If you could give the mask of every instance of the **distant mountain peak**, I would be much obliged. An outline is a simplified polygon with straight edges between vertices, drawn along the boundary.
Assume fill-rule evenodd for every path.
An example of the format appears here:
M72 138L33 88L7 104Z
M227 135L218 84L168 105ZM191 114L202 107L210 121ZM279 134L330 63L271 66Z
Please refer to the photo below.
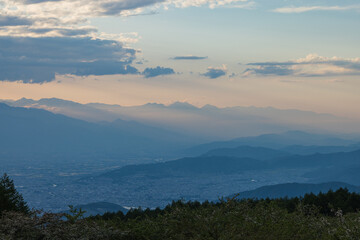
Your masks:
M36 103L36 101L32 99L24 98L24 97L18 100L14 101L14 103L18 105L19 104L32 104Z
M206 110L218 110L219 108L215 106L210 104L208 104L204 105L201 109Z
M51 104L65 106L72 106L74 105L79 106L83 104L79 103L73 101L67 100L56 98L43 98L38 101L39 104Z
M309 133L303 131L297 130L290 130L292 131L288 131L283 134L294 135L309 135Z
M200 109L195 106L187 102L175 102L173 103L168 106L169 108L182 109L183 109L195 110Z
M164 104L156 103L147 103L144 105L142 106L149 107L165 107L165 105Z

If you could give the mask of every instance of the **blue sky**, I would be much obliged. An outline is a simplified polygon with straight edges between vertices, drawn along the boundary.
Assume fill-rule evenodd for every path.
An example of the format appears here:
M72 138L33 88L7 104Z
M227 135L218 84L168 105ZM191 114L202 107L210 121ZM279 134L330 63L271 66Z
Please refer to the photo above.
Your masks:
M359 44L360 2L353 0L314 0L191 0L102 0L98 1L72 0L49 1L41 0L0 0L0 60L1 64L0 89L1 98L15 99L25 97L38 99L44 97L57 97L82 102L103 102L124 105L135 105L150 102L170 103L176 101L187 101L196 105L204 105L208 103L219 106L249 105L294 108L330 113L360 119L360 113L353 112L353 106L360 103L360 51Z
M293 14L275 13L271 11L277 6L264 9L258 2L258 8L250 9L224 8L211 9L203 7L193 7L182 9L173 9L166 11L159 11L158 14L117 19L113 17L92 19L90 22L106 33L138 32L141 39L133 46L142 49L145 58L155 60L163 64L169 64L168 58L179 55L185 55L208 56L208 63L217 64L228 64L237 69L237 63L243 63L261 61L286 61L291 59L304 57L308 54L315 53L324 56L340 56L350 58L360 56L360 51L357 45L360 38L360 32L356 31L359 18L359 12L355 10L347 11L315 11ZM170 63L171 65L183 68L188 66L182 62Z

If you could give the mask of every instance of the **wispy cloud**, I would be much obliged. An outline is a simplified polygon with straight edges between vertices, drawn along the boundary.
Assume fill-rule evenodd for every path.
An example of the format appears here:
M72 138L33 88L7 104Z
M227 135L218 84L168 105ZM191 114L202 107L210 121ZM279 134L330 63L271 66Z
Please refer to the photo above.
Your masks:
M206 55L205 57L199 56L188 55L186 56L176 56L170 59L175 60L203 60L208 58Z
M313 11L342 11L358 9L359 10L360 9L360 5L357 5L353 6L311 6L289 7L285 7L274 9L273 12L282 13L301 13Z
M255 1L247 1L247 2L235 4L228 5L222 6L228 8L247 9L255 9L257 4L256 3Z
M214 8L226 6L236 6L236 5L240 6L239 3L246 3L250 1L246 0L167 0L164 4L164 6L173 6L181 8L192 7L197 7L206 6L210 8Z
M351 75L360 75L360 58L355 58L347 59L349 58L331 57L323 57L316 54L310 54L304 58L298 59L294 61L280 62L262 62L252 63L246 64L250 67L244 71L243 76L257 75L272 76L270 75L281 76L286 76L293 75L291 76L312 77L334 76Z

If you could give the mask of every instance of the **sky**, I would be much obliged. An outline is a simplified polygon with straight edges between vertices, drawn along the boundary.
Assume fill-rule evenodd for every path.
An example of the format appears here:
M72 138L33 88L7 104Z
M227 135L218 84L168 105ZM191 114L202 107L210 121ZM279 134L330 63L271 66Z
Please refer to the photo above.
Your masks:
M299 109L332 114L360 120L360 113L357 109L360 102L360 2L356 0L163 0L0 0L0 99L18 99L23 97L35 99L54 97L85 103L98 102L128 106L154 102L168 104L177 101L185 101L198 106L209 104L221 107L230 106L252 106L263 107L270 106L283 109Z

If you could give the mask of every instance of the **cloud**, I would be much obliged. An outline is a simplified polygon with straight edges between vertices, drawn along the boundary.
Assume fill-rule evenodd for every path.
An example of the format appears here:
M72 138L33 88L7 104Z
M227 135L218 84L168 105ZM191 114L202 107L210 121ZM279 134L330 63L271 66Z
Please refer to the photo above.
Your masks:
M46 19L44 18L72 19L76 21L82 21L87 18L99 16L119 15L126 16L131 16L138 15L150 8L150 14L155 13L155 9L163 8L167 9L171 7L180 8L195 7L199 7L203 6L211 8L230 6L241 8L246 8L249 4L253 5L253 1L243 0L3 0L5 5L6 13L11 13L17 16L23 15ZM243 4L239 5L239 3L247 3Z
M190 55L186 56L176 56L170 59L175 60L203 60L209 58L206 56L207 57L203 57L197 56Z
M0 81L19 81L39 83L55 80L55 74L97 75L138 73L137 69L130 66L135 58L136 51L128 46L141 38L137 33L108 34L101 32L95 27L91 25L89 19L102 16L134 16L149 13L155 13L158 9L194 7L207 7L211 8L235 5L241 3L248 3L248 0L0 0L0 68L1 72ZM150 77L175 73L172 68L145 68L144 77ZM197 59L194 55L192 59ZM198 60L203 58L198 56Z
M268 65L264 64L265 65L255 65L259 67L253 68L249 68L245 70L244 75L245 76L256 74L257 75L269 75L286 76L294 74L294 71L286 66L278 65L271 65L273 64Z
M200 7L202 6L212 8L226 6L235 6L239 3L249 3L249 0L0 0L0 36L27 37L87 37L103 39L104 33L97 31L96 27L86 25L90 23L89 19L102 16L132 16L157 13L157 9L167 9L171 7L179 8L192 7ZM121 40L121 34L112 34L112 40Z
M171 68L166 68L158 66L155 68L146 68L143 72L142 74L147 78L150 78L162 75L168 75L175 74L175 71Z
M243 4L230 5L226 7L230 8L246 9L255 9L256 4L257 5L255 1L251 1Z
M9 26L18 26L31 25L32 23L32 21L26 18L23 18L15 16L1 16L0 14L0 27Z
M236 4L241 3L248 2L248 0L168 0L163 4L166 6L173 6L181 8L192 7L197 7L206 6L213 9L214 8L232 5L233 6L240 6L238 7L242 6Z
M103 33L98 33L94 26L85 26L90 23L88 19L101 16L122 16L139 15L143 14L144 9L148 7L154 7L166 0L58 0L54 1L46 0L2 0L0 7L0 36L38 37L61 36L65 37L69 36L92 37L100 38ZM120 36L115 36L114 40L120 38Z
M354 6L310 6L290 7L285 7L274 9L273 12L282 13L302 13L312 11L343 11L356 9L360 9L360 6L358 5Z
M115 15L120 14L124 11L137 9L156 4L157 3L165 2L165 0L126 0L124 1L115 0L111 1L107 1L101 4L100 5L104 11L103 12L102 14L107 15Z
M225 65L221 66L223 67L216 68L212 67L208 67L207 72L203 74L200 74L211 79L215 79L225 75L227 74L227 69Z
M293 75L291 76L312 77L334 76L349 75L360 75L360 58L323 57L316 54L310 54L304 58L301 58L294 61L280 62L263 62L251 63L247 64L249 68L245 70L243 76L258 75L263 75L286 76Z
M12 26L5 28L0 29L0 36L26 37L36 38L41 37L84 37L95 36L98 30L96 28L88 27L81 27L77 28L67 27L54 27L34 28L26 26ZM98 36L101 37L102 33Z
M28 38L0 37L0 81L20 81L34 83L41 83L54 80L56 74L92 75L123 74L134 74L138 73L136 68L129 66L135 58L136 50L125 48L119 42L115 41L86 38L66 38L62 37L40 38Z
M58 2L63 0L18 0L15 2L20 2L26 4L34 4L48 2Z

